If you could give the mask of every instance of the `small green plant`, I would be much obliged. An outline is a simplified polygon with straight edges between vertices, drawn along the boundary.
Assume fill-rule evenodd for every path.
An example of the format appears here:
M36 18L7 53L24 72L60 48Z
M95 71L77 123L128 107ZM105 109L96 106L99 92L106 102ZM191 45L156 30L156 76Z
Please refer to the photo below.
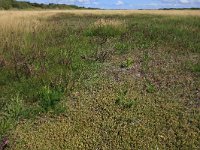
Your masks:
M116 99L115 103L119 105L125 100L125 96L127 95L128 91L129 90L121 90L118 95L117 99Z
M192 64L191 70L196 73L200 73L200 64L194 64L193 66Z
M131 68L133 65L134 61L130 58L129 58L123 62L122 63L120 66L122 68Z
M129 45L125 43L117 43L115 46L115 48L117 52L117 54L126 54L127 53L129 49Z
M7 130L8 132L12 127L13 125L14 127L14 120L12 118L6 117L0 117L0 121L1 119L0 124L0 139L7 134Z
M58 103L59 102L60 102L63 95L63 91L61 89L57 88L50 88L49 86L45 86L43 87L42 88L40 92L39 90L38 97L39 101L39 105L46 111L48 111L50 109L54 109L55 107Z
M8 131L14 126L15 126L16 121L21 117L24 110L24 102L21 97L20 97L18 93L17 95L11 98L9 102L7 102L7 103L3 109L3 113L0 112L0 137L8 133L6 132Z
M142 62L142 69L143 71L147 71L148 70L148 66L150 59L150 57L148 51L144 51L143 53Z
M135 100L130 99L128 100L127 101L123 103L123 107L126 108L130 108L135 104Z
M115 104L116 104L123 107L124 108L130 108L135 104L136 100L128 99L126 97L128 91L126 90L122 91L121 91L118 96L116 100L115 99Z
M126 100L128 99L118 97L115 102L116 104L123 107L124 108L130 108L135 104L135 100L130 99Z
M183 63L183 68L187 70L188 71L195 73L200 73L200 62L195 63L190 61L187 61Z
M19 119L17 118L21 115L24 108L24 103L22 99L18 94L17 96L16 96L12 98L11 99L11 100L8 105L7 105L5 110L6 116L8 116L15 119Z
M147 80L146 87L146 91L149 93L154 93L155 91L155 86L151 83L148 81Z

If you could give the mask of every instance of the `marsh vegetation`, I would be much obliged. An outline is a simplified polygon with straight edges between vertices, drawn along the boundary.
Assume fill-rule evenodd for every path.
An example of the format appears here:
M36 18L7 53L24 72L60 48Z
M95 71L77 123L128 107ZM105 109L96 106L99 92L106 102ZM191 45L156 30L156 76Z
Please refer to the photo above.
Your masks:
M13 11L9 12L0 12L0 139L6 137L10 140L8 149L94 149L199 149L200 111L200 23L199 16L191 15L162 15L134 13L120 15L112 13L104 14L97 13L89 14L68 13L55 11L25 12Z

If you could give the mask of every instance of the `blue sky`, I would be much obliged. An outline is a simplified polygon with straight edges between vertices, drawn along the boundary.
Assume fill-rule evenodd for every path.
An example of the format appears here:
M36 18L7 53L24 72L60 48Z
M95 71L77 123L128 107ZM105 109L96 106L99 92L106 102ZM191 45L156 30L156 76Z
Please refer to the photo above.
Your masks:
M148 9L167 8L181 8L196 7L200 7L200 0L26 0L26 1L41 3L51 3L74 4L80 6L91 7L109 9ZM21 1L25 1L25 0L21 0Z

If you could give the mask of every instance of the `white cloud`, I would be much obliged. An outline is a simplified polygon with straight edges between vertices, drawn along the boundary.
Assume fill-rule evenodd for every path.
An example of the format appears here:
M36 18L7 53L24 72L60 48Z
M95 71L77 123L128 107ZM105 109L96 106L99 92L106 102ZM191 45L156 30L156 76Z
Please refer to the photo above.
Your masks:
M200 3L200 0L162 0L162 2L169 3L174 3L185 4L189 4Z
M91 3L91 0L69 0L70 2L77 3L75 2L82 3L88 3L86 4Z
M120 6L118 5L123 5L125 3L121 0L118 0L116 3L116 5Z
M180 0L179 2L183 4L187 4L191 2L188 0Z

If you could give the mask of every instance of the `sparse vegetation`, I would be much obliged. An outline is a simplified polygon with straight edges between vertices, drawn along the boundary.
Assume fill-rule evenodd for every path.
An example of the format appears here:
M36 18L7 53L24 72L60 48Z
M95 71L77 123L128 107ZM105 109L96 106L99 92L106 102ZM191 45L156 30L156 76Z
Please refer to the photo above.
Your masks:
M192 71L195 72L199 73L200 71L200 64L194 64L192 67Z
M119 15L109 11L100 13L88 14L88 11L73 12L74 14L55 11L13 12L2 11L0 17L0 119L0 139L9 139L8 149L14 149L18 150L29 149L35 150L42 149L199 149L200 99L200 79L199 75L200 45L200 26L199 15L183 16L169 15L155 15L154 11L150 14L132 13Z
M128 68L132 67L133 63L134 63L132 59L130 58L126 59L126 60L122 62L120 67L123 68Z
M118 96L115 102L117 104L120 106L122 106L124 108L131 108L135 103L136 105L136 100L128 99L127 96L127 92L129 91L125 90L124 91L120 91Z

